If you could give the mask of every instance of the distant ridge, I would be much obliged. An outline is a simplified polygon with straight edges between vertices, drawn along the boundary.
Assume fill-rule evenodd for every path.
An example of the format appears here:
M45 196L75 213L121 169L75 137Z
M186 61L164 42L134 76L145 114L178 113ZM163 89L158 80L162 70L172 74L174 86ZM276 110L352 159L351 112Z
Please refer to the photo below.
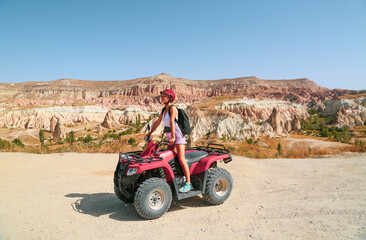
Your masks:
M52 81L43 82L39 81L35 82L12 83L0 83L0 102L15 101L16 99L34 101L41 100L57 100L70 103L75 102L109 102L113 99L118 99L113 101L122 104L128 103L125 97L134 97L134 101L138 104L143 104L150 101L156 97L163 90L167 88L175 90L178 96L179 101L188 103L201 100L207 98L228 95L236 95L251 98L268 98L283 99L300 102L310 101L312 99L317 101L329 97L346 94L346 90L332 90L319 86L314 82L306 78L283 80L266 80L258 78L254 76L222 79L218 80L192 80L174 77L166 73L162 73L155 76L119 81L96 81L69 79L60 79ZM29 104L25 101L17 105Z

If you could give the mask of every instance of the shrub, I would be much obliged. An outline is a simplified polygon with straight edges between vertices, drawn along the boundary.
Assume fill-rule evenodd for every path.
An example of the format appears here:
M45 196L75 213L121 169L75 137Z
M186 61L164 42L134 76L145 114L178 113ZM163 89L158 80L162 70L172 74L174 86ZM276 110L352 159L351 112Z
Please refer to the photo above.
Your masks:
M86 137L83 139L84 143L88 143L92 141L93 140L90 134L88 134L87 137Z
M110 137L110 135L111 134L107 133L102 137L102 140L104 140Z
M308 111L309 115L314 115L318 112L314 109L311 109Z
M10 148L11 145L10 142L9 142L5 140L0 139L0 149L6 149Z
M349 131L347 126L341 128L335 127L337 128L332 128L332 133L334 141L336 141L346 143L351 139L351 135Z
M121 136L120 134L116 135L118 134L110 134L109 133L105 134L102 138L102 140L104 140L108 138L112 138L116 140L117 139Z
M355 139L355 144L357 151L362 152L366 152L366 141Z
M245 141L249 144L252 144L253 143L253 139L251 138L250 138Z
M123 135L132 134L133 132L133 128L130 128L126 130L119 133L119 136Z
M132 145L136 143L136 140L134 138L130 138L128 141L128 144Z
M139 133L141 130L140 126L139 128L138 126L135 131L135 133Z
M24 145L21 141L20 139L15 139L11 142L14 144L20 147L24 147Z

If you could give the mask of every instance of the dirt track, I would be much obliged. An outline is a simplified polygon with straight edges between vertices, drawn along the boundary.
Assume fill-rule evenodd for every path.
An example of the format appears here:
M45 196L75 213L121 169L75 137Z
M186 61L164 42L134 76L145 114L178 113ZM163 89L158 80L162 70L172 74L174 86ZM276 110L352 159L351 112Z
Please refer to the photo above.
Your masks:
M366 239L366 155L311 159L253 159L234 157L234 161L223 166L231 172L234 180L234 189L231 196L222 206L210 206L200 197L173 202L171 208L162 218L151 221L142 220L135 211L133 205L120 202L113 194L112 174L117 160L117 154L79 154L75 153L44 155L17 153L0 153L0 239L187 239L281 239Z

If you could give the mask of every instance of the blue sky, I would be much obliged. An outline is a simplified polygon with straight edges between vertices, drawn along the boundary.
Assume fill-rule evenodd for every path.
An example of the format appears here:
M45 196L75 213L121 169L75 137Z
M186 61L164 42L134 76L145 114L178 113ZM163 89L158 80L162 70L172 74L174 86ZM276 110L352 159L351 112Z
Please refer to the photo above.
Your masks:
M220 1L212 0L137 0L133 1L95 0L0 0L0 82L48 81L64 78L71 78L89 80L123 80L156 75L163 72L179 77L195 80L205 80L251 76L256 76L263 79L282 79L307 78L326 88L366 89L366 0L309 0L305 1L261 0Z

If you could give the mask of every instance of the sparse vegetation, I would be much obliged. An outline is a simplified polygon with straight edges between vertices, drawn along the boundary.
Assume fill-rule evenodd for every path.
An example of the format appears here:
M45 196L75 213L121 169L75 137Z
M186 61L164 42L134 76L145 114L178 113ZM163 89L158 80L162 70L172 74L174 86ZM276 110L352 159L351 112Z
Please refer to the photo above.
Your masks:
M102 140L109 139L107 138L112 138L116 140L117 139L121 136L119 134L115 134L107 133L102 137Z
M71 133L67 133L66 141L70 143L68 144L73 144L76 140L75 139L75 135L74 131L69 132Z
M0 147L1 151L3 149L9 149L11 145L9 141L4 140L0 139Z
M355 145L358 152L366 152L366 141L355 139Z
M305 131L305 135L310 135L323 137L327 137L334 140L334 141L346 143L350 140L352 136L347 127L345 126L341 128L338 127L328 126L325 124L330 124L331 120L331 117L327 117L319 116L315 114L307 120L302 119L301 123L301 127L303 131Z
M308 130L321 130L322 126L325 126L331 122L332 118L332 117L329 116L327 117L315 115L313 115L308 119L307 120L303 119L301 121L301 128L303 131Z
M90 134L88 134L87 137L86 137L83 139L84 143L89 143L93 140Z
M252 144L253 143L253 139L251 138L250 138L245 141L249 144Z
M314 115L318 112L314 109L311 109L308 111L309 115Z
M24 147L24 145L21 141L20 139L14 139L12 142L13 144L20 147Z

